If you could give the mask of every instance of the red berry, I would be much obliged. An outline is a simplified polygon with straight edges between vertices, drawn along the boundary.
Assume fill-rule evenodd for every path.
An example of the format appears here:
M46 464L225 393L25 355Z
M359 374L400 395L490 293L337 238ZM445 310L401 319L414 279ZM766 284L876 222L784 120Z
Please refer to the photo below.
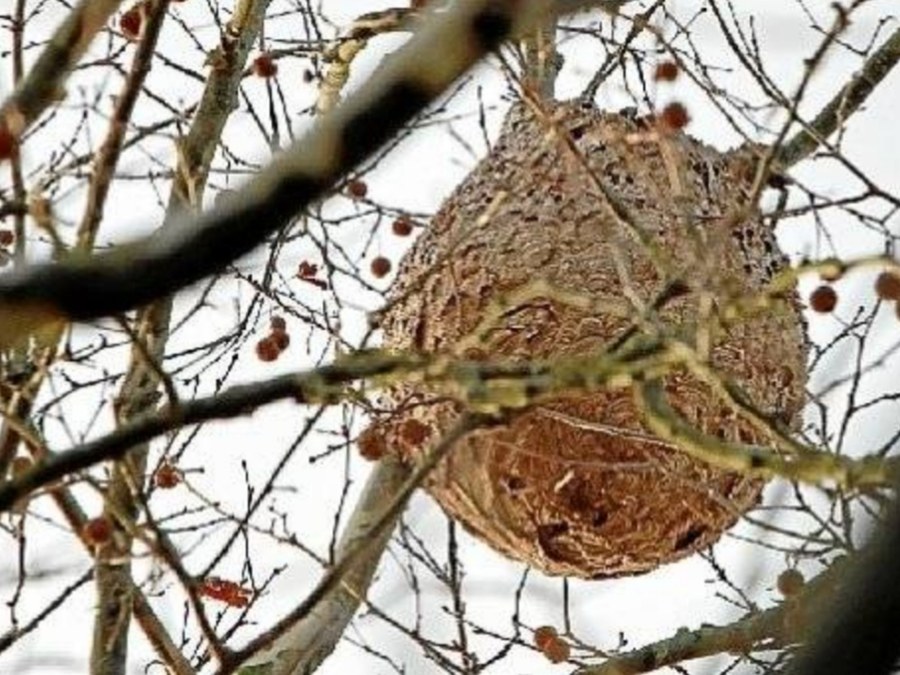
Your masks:
M351 197L359 199L365 198L368 192L368 187L366 183L359 179L353 179L347 183L347 191Z
M412 223L407 217L402 217L393 221L392 226L392 230L395 235L403 237L407 236L412 233L413 227Z
M885 271L878 275L875 284L875 289L878 297L884 300L888 300L895 301L900 299L900 275L891 271Z
M98 545L108 541L112 533L112 526L109 520L104 516L100 516L90 520L84 525L83 532L84 538L91 544Z
M9 246L13 244L14 240L14 234L11 230L7 229L0 229L0 246Z
M156 471L154 475L154 484L161 489L172 489L182 482L182 477L181 472L169 462L164 462Z
M685 106L678 102L674 102L667 105L661 113L659 119L664 129L671 131L676 131L682 129L689 123L690 119L689 115Z
M303 279L308 279L315 276L318 271L318 265L309 262L305 260L300 262L298 267L297 276Z
M143 20L139 6L135 6L123 13L119 20L119 27L124 36L130 40L138 40L141 34Z
M270 78L275 76L278 71L278 66L269 53L264 53L256 57L252 64L253 72L258 76L264 78Z
M549 641L542 651L546 658L552 663L561 663L567 661L570 657L571 650L569 644L564 640L558 637L556 637Z
M16 144L16 139L12 133L5 124L0 123L0 160L4 160L10 158L14 151Z
M391 270L392 266L390 260L383 256L379 256L372 260L371 265L371 273L377 278L384 278Z
M283 331L273 331L268 339L273 341L278 348L279 352L287 349L290 343L290 337L288 333L282 330Z
M270 320L270 327L273 332L284 332L286 329L286 322L284 318L278 315L273 315Z
M551 626L541 626L534 631L533 641L536 647L543 652L552 641L558 638L558 634L555 628Z
M654 80L669 82L673 81L678 77L679 71L678 65L674 62L670 61L665 61L657 64L654 75Z
M830 313L836 306L838 298L834 289L830 286L823 285L818 287L811 293L809 303L811 308L815 311L821 313Z
M270 336L260 340L256 346L256 354L259 359L264 362L271 362L277 359L281 351L279 348L277 343Z

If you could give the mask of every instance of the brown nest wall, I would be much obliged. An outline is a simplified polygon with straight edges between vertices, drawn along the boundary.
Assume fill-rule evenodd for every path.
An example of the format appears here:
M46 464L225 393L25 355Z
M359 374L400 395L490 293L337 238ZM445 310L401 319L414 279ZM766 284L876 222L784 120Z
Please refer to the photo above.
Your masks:
M748 151L723 154L682 133L658 134L650 123L572 103L557 103L538 114L521 103L511 108L496 146L451 195L403 261L382 322L385 348L457 355L493 303L540 278L555 287L627 310L630 298L649 304L665 284L645 247L613 218L597 181L691 291L664 306L659 318L671 326L687 326L696 320L703 291L708 299L758 291L785 263L775 241L757 214L735 216L749 191L753 165ZM502 427L474 432L465 437L430 479L427 489L450 516L499 552L551 574L598 578L645 572L711 544L760 498L761 482L710 467L653 438L643 428L630 390L568 394L534 405ZM796 296L783 309L736 324L715 339L710 354L715 369L738 382L760 411L794 427L804 400L806 343ZM461 354L468 358L541 359L595 352L623 334L633 322L625 311L584 311L538 296L508 309L478 345ZM366 436L412 459L460 415L459 406L424 389L404 384L386 394L395 412L373 424ZM701 430L732 440L760 444L771 442L688 373L673 373L665 379L671 405Z

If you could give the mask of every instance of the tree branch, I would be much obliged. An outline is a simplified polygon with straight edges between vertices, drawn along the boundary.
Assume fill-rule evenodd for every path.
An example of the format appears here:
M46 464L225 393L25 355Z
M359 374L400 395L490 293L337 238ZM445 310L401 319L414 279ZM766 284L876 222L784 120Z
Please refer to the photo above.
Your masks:
M636 402L644 414L644 420L648 428L661 439L672 443L689 455L717 467L746 475L769 479L776 477L815 484L831 481L844 488L853 488L891 485L900 475L900 464L896 459L877 456L858 459L830 453L814 451L795 455L780 455L765 448L732 443L704 433L681 417L668 403L661 381L656 379L635 385Z
M345 383L390 372L401 372L421 367L425 360L419 357L399 356L385 356L369 354L350 360L345 364L337 364L298 374L281 376L264 382L233 387L217 395L179 404L177 408L165 407L160 412L140 418L95 441L87 443L74 449L54 454L37 462L35 467L23 475L11 480L0 486L0 512L9 509L19 499L46 485L77 471L85 469L100 462L120 458L137 444L146 442L174 429L215 419L227 419L251 413L256 407L291 397L301 403L320 402L340 399Z
M754 651L775 649L800 642L806 634L806 624L803 618L814 615L832 595L843 577L844 565L836 563L804 585L800 593L767 610L755 612L725 626L705 626L692 630L682 628L671 637L611 658L601 664L584 667L577 670L574 675L638 675L691 660L726 653L748 654ZM831 672L827 669L820 672Z
M121 0L82 0L56 31L28 73L0 108L0 126L5 125L14 136L20 137L47 107L59 100L64 93L64 84L69 74L86 51L95 36L106 24L109 18L121 4Z
M222 54L222 66L210 70L201 100L186 137L178 142L178 166L170 193L162 228L172 227L179 217L200 206L211 163L226 123L237 104L237 91L252 46L260 34L270 0L240 0L217 48ZM132 541L130 530L140 511L139 492L144 484L150 442L144 441L130 449L112 468L112 478L105 492L105 511L120 535L121 547L112 561L98 559L96 576L98 596L92 662L97 664L94 672L105 675L118 675L125 671L128 627L132 603L122 590L132 587L131 564L121 562L130 553ZM141 310L137 316L129 365L116 401L116 421L120 428L152 411L156 404L159 381L167 377L161 368L168 341L173 297L168 296ZM100 200L89 201L79 240L84 247L89 246L100 217L104 190L99 190ZM202 625L209 623L204 617L198 617ZM115 623L103 618L116 616ZM99 171L94 177L107 175Z
M365 597L383 553L389 541L398 517L397 513L353 565L349 566L341 584L334 586L299 622L272 645L245 665L258 668L267 663L279 673L313 673L334 649ZM371 537L370 529L383 504L399 491L411 474L410 468L394 457L386 457L377 464L370 475L345 529L337 550L337 558L342 558L350 551ZM253 672L252 668L242 668L241 672Z
M298 622L306 617L330 594L344 582L348 574L363 560L375 551L381 538L389 535L392 527L413 493L433 470L449 453L460 438L470 431L487 425L497 419L478 415L465 415L434 445L426 451L410 475L391 497L377 517L373 517L368 527L361 528L355 541L344 552L327 572L306 599L273 626L270 630L254 639L242 649L233 653L234 660L224 664L217 675L229 675L260 651L266 648ZM253 666L243 669L242 675L276 675L287 675L293 671L291 667L283 670L280 663L272 669L271 665ZM290 664L297 656L294 652L284 655Z
M778 150L776 157L777 164L784 168L789 168L811 155L828 137L842 126L863 104L881 81L888 75L900 59L900 29L898 29L872 54L867 58L862 68L817 115L811 123L795 135Z
M331 114L321 120L308 135L265 168L228 203L147 238L86 260L68 260L55 265L38 265L0 277L0 345L7 344L56 321L86 319L118 313L166 296L217 271L289 223L297 212L325 194L341 176L372 153L486 53L539 18L546 6L536 0L472 0L456 4L444 14L433 14L416 36L364 86Z

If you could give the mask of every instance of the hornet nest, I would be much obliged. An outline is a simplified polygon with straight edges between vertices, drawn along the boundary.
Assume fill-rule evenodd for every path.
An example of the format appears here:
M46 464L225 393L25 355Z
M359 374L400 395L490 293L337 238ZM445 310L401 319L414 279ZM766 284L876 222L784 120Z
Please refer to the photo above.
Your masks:
M381 323L385 348L515 361L577 355L599 350L623 335L639 313L599 311L597 305L628 308L651 304L665 285L644 246L615 222L605 191L666 260L688 290L663 305L656 316L665 327L690 326L711 298L757 292L787 263L758 211L737 213L750 192L756 160L748 148L723 154L681 132L661 132L655 123L573 102L546 103L541 114L520 102L511 108L495 146L447 200L402 263ZM534 403L504 425L467 433L431 476L426 488L446 512L473 534L503 554L551 574L597 578L643 573L710 545L759 499L763 481L711 467L646 433L630 388L560 394ZM727 326L713 335L709 350L711 366L737 383L759 411L795 430L804 400L806 342L798 298L792 290L778 309ZM463 406L419 384L400 384L385 394L393 412L375 422L359 440L412 460L459 418ZM687 371L678 370L663 379L671 406L699 430L728 440L761 445L772 442ZM473 349L471 337L490 308L534 281L597 301L590 312L555 300L550 293L508 306Z

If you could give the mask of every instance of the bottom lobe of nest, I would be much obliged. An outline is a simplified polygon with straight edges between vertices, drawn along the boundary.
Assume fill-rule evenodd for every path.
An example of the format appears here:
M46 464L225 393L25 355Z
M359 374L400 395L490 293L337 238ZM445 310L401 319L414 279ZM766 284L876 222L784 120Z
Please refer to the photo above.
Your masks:
M475 431L462 438L425 487L449 516L504 555L550 574L594 579L644 573L709 546L746 511L757 503L764 482L712 468L640 431L631 395L620 391L565 397L528 409L503 426ZM428 435L436 436L429 423L439 420L442 428L457 413L446 403L418 407L427 423L409 416L392 429L390 423L378 427L387 444L415 456ZM704 417L707 432L729 425L735 435L742 426L733 420L711 419L708 412Z

